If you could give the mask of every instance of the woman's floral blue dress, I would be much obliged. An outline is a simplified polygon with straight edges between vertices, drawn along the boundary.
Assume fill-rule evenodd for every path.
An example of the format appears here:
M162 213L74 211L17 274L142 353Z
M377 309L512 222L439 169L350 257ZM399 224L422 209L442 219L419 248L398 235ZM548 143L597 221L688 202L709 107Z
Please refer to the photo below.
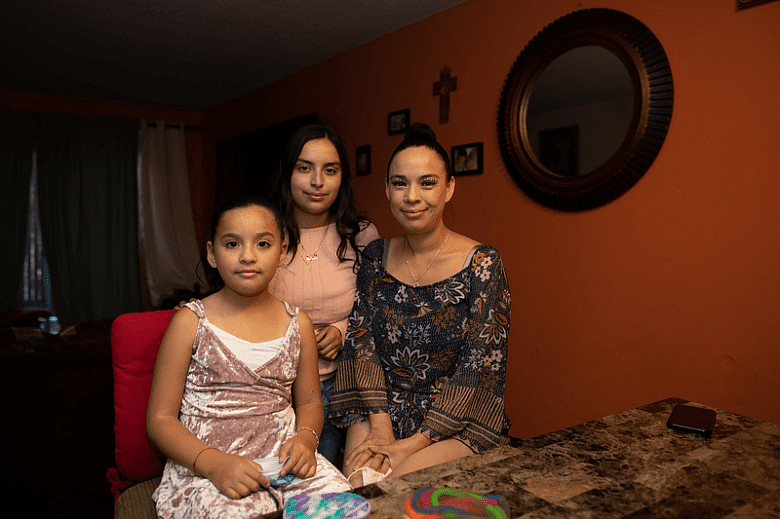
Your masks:
M390 413L395 439L403 439L419 431L434 441L454 437L478 452L507 443L510 424L503 408L511 301L510 291L499 252L488 244L477 247L462 270L451 277L430 285L415 287L400 282L384 270L385 240L375 240L366 247L357 280L357 292L340 360L329 416L334 424L346 426L370 414L381 412Z

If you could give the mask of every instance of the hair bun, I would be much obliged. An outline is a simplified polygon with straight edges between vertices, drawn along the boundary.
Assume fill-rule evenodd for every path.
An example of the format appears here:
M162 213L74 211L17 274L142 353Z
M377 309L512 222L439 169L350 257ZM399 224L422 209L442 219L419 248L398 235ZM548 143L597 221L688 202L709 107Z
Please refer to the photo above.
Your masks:
M446 174L447 181L449 181L452 175L451 165L448 153L437 140L436 135L430 125L424 123L416 122L409 126L404 135L404 140L399 144L391 155L388 165L388 180L393 161L398 153L409 148L416 148L420 147L429 149L436 153L442 160Z
M412 141L430 141L432 144L437 142L436 134L430 126L424 123L416 122L411 124L405 133L404 139Z

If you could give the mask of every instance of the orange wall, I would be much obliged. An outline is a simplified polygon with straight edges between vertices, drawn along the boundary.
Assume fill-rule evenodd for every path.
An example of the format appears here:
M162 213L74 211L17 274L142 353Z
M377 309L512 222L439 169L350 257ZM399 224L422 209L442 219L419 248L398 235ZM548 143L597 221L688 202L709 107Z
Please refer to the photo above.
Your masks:
M528 437L674 395L780 424L780 133L779 114L780 2L735 13L735 1L625 0L582 2L584 7L616 8L641 20L656 34L668 53L675 82L674 114L666 141L652 168L630 192L604 207L584 213L561 214L534 204L514 185L501 161L495 129L500 90L513 62L532 37L546 25L577 8L577 1L472 0L340 55L234 101L205 111L203 120L215 140L315 111L343 135L353 157L356 146L372 145L373 173L354 179L359 202L386 237L401 232L389 213L383 189L386 161L401 137L386 135L387 112L410 108L412 120L430 122L445 145L484 141L485 174L459 178L447 221L455 230L497 247L504 257L514 300L506 400L515 436ZM450 123L438 125L438 98L432 97L432 85L445 64L459 80L452 97Z

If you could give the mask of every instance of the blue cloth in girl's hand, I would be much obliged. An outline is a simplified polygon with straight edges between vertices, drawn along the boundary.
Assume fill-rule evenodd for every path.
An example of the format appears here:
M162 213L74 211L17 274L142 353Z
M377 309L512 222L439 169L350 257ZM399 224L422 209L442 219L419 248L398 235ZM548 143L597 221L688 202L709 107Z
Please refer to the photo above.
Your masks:
M283 488L297 480L301 480L294 473L288 473L283 476L280 475L281 469L284 463L280 463L277 457L268 457L257 461L262 467L262 474L268 479L271 486L279 488Z
M289 473L284 476L278 476L280 475L272 476L266 476L269 481L270 485L276 487L283 488L289 485L295 480L301 479L291 473Z

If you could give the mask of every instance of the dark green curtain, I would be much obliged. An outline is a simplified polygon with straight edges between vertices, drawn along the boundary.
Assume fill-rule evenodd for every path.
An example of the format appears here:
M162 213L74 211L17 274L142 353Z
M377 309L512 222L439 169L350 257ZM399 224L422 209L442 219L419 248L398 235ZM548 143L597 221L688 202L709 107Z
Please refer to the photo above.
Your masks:
M19 291L24 254L28 205L29 187L32 168L32 152L34 115L26 112L0 110L0 175L2 175L2 201L0 209L2 220L3 253L0 257L2 272L0 279L0 317L19 309Z
M47 114L38 114L39 126L37 153L41 230L51 274L54 305L61 322L66 325L90 319L109 318L141 309L138 249L138 225L136 164L138 140L138 122L129 120Z

